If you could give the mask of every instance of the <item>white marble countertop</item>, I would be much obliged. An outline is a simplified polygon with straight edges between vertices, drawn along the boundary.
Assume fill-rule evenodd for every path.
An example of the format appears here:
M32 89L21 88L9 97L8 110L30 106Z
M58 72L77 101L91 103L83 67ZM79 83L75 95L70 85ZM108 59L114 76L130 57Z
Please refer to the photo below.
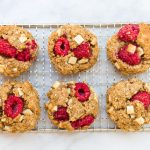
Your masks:
M130 22L135 21L142 22L140 21L150 22L150 0L73 0L37 0L0 0L0 23L13 23L11 24L20 23L100 23L123 22ZM99 132L97 133L77 133L73 134L69 133L67 134L62 133L58 134L54 133L50 134L35 133L13 134L0 134L0 150L39 150L44 150L48 149L57 150L81 150L112 149L112 150L119 149L123 150L128 149L134 150L143 149L148 149L150 146L149 137L150 139L150 132L146 133L141 132L137 133L122 133Z

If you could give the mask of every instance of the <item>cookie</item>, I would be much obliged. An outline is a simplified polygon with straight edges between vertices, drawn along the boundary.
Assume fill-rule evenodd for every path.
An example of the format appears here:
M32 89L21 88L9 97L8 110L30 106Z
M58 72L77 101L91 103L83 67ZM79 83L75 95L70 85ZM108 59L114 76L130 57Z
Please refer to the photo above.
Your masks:
M11 25L12 26L8 25L9 26L0 26L0 73L6 75L4 76L16 77L23 73L23 72L27 71L32 64L35 59L36 59L38 50L38 46L33 37L28 31L20 27Z
M119 31L119 32L114 35L108 40L107 45L107 54L108 58L120 72L126 75L140 73L145 72L150 66L150 50L149 52L150 46L150 26L146 24L142 23L140 24L129 24L122 27Z
M150 84L142 82L141 80L135 78L124 81L121 81L113 85L108 89L107 94L107 112L110 117L120 129L122 129L126 131L135 131L139 130L144 126L142 125L150 123Z
M40 108L39 101L39 97L37 92L33 87L28 81L24 82L20 82L14 81L10 82L8 81L4 83L3 83L0 88L0 129L5 131L12 132L23 132L31 130L35 128L40 115Z
M51 61L54 65L54 66L58 71L59 72L64 75L69 74L73 74L82 71L84 71L92 67L97 61L98 56L99 52L97 37L89 31L86 29L78 25L66 25L62 26L51 34L49 38L48 45L48 51Z
M94 121L95 120L98 113L98 101L97 96L93 89L87 83L81 82L75 83L77 82L72 81L67 83L63 82L60 82L56 81L51 90L47 93L49 100L45 106L47 110L49 118L53 124L60 128L66 129L72 131L70 130L83 129L87 129Z

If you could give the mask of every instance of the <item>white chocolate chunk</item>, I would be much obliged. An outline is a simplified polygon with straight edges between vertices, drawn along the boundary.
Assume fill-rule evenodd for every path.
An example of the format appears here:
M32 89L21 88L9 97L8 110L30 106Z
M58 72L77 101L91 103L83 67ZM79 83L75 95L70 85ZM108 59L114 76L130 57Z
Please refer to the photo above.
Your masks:
M69 106L72 102L72 99L69 99L68 104Z
M61 36L61 29L59 29L56 31L59 37Z
M19 123L20 122L24 119L24 115L21 115L19 119Z
M68 95L69 94L71 93L71 89L69 88L67 88Z
M58 109L57 105L56 107L55 105L52 110L55 111L59 110Z
M69 64L75 64L77 62L77 58L75 57L70 57L68 61Z
M16 89L18 90L18 92L19 96L23 96L23 92L22 92L21 88Z
M60 82L58 81L56 81L53 85L52 87L56 89L57 88L60 86Z
M11 128L9 126L5 126L4 129L6 131L11 131Z
M98 40L94 37L91 42L92 45L95 45L97 41Z
M150 84L149 83L145 83L144 86L144 88L148 91L146 92L150 92Z
M0 73L3 73L4 71L4 65L0 65Z
M24 115L32 115L34 113L29 109L25 109L23 112Z
M108 110L109 114L110 113L115 109L112 107L110 107Z
M135 121L140 125L144 124L145 121L143 117L138 117L140 118L136 118Z
M16 68L11 69L15 72L17 72L18 69Z
M117 69L120 69L120 67L118 63L116 61L115 65Z
M2 118L1 121L4 122L6 121L6 118Z
M83 64L88 62L88 59L84 58L78 61L79 64Z
M77 43L79 46L84 40L81 35L77 35L74 39Z
M127 114L134 114L134 108L131 104L130 106L127 106Z
M131 44L129 44L127 48L127 51L133 54L134 54L136 50L136 46Z
M140 57L141 56L145 53L144 52L143 49L140 47L139 48L138 46L137 51Z
M136 115L132 114L130 116L132 119L136 117L134 116Z
M26 34L21 34L20 38L19 36L19 40L22 44L23 43L27 40L27 37L24 35Z

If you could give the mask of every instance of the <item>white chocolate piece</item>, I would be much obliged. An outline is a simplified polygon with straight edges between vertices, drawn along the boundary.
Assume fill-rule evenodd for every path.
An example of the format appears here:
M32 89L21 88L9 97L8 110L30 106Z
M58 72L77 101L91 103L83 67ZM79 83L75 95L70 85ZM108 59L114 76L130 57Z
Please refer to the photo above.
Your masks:
M24 115L21 115L19 119L19 123L20 122L24 119Z
M24 35L26 34L21 34L20 38L19 36L19 40L22 44L23 43L27 40L27 37Z
M23 114L26 115L32 115L34 113L29 109L27 109L23 111Z
M127 51L133 54L134 54L136 50L136 46L131 44L129 44L127 48Z
M95 45L97 41L98 40L94 37L91 42L92 45Z
M4 65L0 65L0 73L3 73L4 71Z
M14 71L12 72L17 72L18 69L16 68L11 69Z
M83 64L88 62L88 59L84 58L78 61L79 64Z
M77 43L79 46L84 40L81 35L77 35L74 39Z
M57 111L58 109L57 105L56 107L55 105L53 108L53 111Z
M4 129L6 131L11 131L11 128L9 126L5 126Z
M117 69L120 69L120 67L118 63L117 62L113 65L115 65Z
M145 83L144 86L144 88L148 91L146 92L150 92L150 84L149 83Z
M140 57L141 56L145 53L144 52L143 49L140 47L139 48L138 46L137 51Z
M134 108L131 104L130 106L127 106L127 114L134 114L135 112L134 113Z
M77 62L77 58L75 57L70 57L68 61L69 64L75 64Z
M71 89L69 88L67 88L68 95L69 94L71 93Z
M56 81L53 85L52 87L56 89L57 88L60 86L60 82L58 81Z
M143 117L138 117L140 118L136 118L135 121L140 125L144 124L145 121Z
M18 92L19 96L23 96L23 92L22 92L21 88L16 89L18 90Z
M4 122L6 121L6 118L2 118L1 121Z

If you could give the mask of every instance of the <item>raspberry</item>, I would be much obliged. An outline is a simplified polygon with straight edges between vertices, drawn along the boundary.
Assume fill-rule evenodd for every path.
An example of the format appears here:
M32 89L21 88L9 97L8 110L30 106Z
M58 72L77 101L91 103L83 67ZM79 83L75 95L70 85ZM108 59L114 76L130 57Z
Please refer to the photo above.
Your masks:
M119 39L125 42L132 42L136 41L139 31L139 25L135 24L129 24L124 26L119 30L118 35Z
M21 52L18 52L15 58L20 61L25 61L23 62L27 61L30 61L31 58L30 51L29 49L25 49Z
M7 57L11 57L12 58L16 56L17 49L15 47L11 46L9 42L8 41L4 39L0 39L0 55L6 56Z
M68 55L68 52L70 48L69 41L64 37L60 37L56 42L54 47L54 51L56 55L64 56Z
M120 59L124 62L130 65L137 65L141 62L141 58L136 51L134 54L133 54L127 51L128 46L125 46L121 48L118 53L118 58Z
M67 121L69 118L69 116L67 112L67 107L59 106L57 111L55 111L53 115L55 120L60 121Z
M33 50L37 48L37 44L36 44L35 40L33 40L31 41L26 43L27 49L30 49L28 50L32 49L33 49Z
M89 58L91 56L90 49L90 44L88 42L84 42L75 48L73 50L75 57L79 58L80 59L84 57L85 58Z
M87 101L90 95L90 90L88 86L87 85L87 84L79 82L80 83L76 83L75 86L75 95L78 99L81 103L82 102Z
M139 92L132 96L131 100L133 100L131 101L137 100L143 103L144 107L147 108L149 107L150 103L150 94L147 92L143 91L139 91Z
M85 116L84 118L76 120L76 121L71 122L72 127L75 129L82 128L80 127L88 126L94 122L94 117L91 115L87 115L89 116Z
M5 100L4 112L7 116L8 117L14 118L20 114L23 110L23 103L22 99L14 95L10 95L6 101Z

